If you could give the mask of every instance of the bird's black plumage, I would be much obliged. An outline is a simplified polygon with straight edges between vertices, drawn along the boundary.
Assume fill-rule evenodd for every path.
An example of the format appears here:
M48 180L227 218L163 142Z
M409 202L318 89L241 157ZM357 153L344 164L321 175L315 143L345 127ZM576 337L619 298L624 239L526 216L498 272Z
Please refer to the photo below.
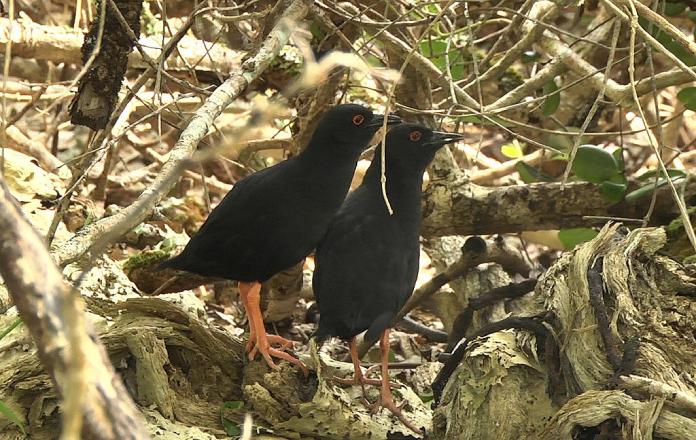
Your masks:
M387 195L394 212L391 216L383 199L380 178L381 160L379 147L362 183L346 200L334 218L316 253L313 289L319 307L320 319L316 337L320 340L333 336L348 340L367 329L365 340L375 342L381 333L390 327L393 319L411 294L415 284L419 267L419 235L421 220L421 190L424 172L438 148L447 143L459 139L459 135L435 132L415 124L403 124L390 130L386 138L386 157L385 168Z
M372 113L370 109L354 104L344 104L332 108L324 115L305 150L297 156L251 175L239 181L212 212L197 234L193 236L181 254L166 262L163 266L184 270L202 275L246 282L263 281L299 262L313 250L325 232L330 221L346 196L359 156L382 124L383 117ZM397 122L398 118L390 117L390 122Z
M394 212L391 216L382 195L381 178L381 146L377 151L361 185L346 200L332 222L316 253L313 288L320 314L318 330L315 335L319 341L331 336L336 336L350 341L350 352L355 371L353 380L341 379L342 383L362 385L365 397L364 385L376 382L365 377L361 371L355 336L366 330L365 339L369 344L380 340L382 378L380 396L373 408L382 406L388 409L413 431L420 434L420 428L406 418L392 397L388 371L389 351L389 329L395 316L411 294L416 281L419 265L419 234L421 219L421 191L423 174L438 148L461 137L460 135L436 132L415 124L405 124L391 129L386 137L385 162L386 192Z

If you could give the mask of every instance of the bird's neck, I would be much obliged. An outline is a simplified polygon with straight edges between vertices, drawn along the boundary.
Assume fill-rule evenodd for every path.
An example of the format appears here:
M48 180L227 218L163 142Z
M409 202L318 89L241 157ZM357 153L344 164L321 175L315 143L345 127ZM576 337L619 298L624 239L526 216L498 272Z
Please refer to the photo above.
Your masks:
M333 141L321 140L313 138L298 156L302 161L309 162L321 163L327 166L338 166L342 165L355 166L360 156L361 152L349 145L341 145ZM332 142L332 145L326 145L327 142Z
M420 225L423 176L424 171L406 169L399 162L387 160L385 170L387 195L395 216L407 218L412 221L416 220ZM363 179L363 185L367 186L372 192L382 194L381 179L381 161L380 150L376 149L375 156Z
M314 185L321 186L327 189L327 196L330 196L330 188L339 188L347 193L348 187L353 176L360 153L354 149L347 148L343 149L339 146L331 145L319 145L314 141L309 143L305 149L297 156L293 159L300 165L296 169L302 174L302 178L313 182Z

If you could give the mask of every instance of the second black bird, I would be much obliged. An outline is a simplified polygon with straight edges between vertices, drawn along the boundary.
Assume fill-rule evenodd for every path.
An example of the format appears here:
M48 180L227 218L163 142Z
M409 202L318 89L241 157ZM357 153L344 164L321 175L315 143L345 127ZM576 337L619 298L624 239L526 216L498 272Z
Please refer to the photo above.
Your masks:
M462 137L457 134L435 132L419 125L403 124L390 130L386 137L386 190L394 215L389 213L382 195L380 145L361 185L346 200L332 222L316 253L313 287L320 314L319 327L316 334L318 341L334 336L350 341L351 355L355 369L354 383L362 385L372 382L364 378L357 355L355 336L366 330L365 340L370 343L380 340L382 359L381 396L375 407L385 406L413 431L419 432L418 427L404 417L392 397L387 367L389 350L389 329L394 318L413 291L419 268L419 238L421 219L421 189L425 170L439 148Z

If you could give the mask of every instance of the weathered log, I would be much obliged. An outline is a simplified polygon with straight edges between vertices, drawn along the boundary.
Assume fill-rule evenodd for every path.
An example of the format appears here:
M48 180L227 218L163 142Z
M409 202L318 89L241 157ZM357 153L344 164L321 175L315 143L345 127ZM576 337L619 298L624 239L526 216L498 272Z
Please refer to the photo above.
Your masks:
M533 299L534 307L542 307L548 314L547 325L560 347L558 359L549 359L549 352L537 354L537 347L545 344L523 331L507 331L469 342L462 364L455 371L444 390L442 404L435 412L434 439L552 439L578 435L601 425L605 432L625 438L649 438L652 433L666 439L684 439L696 436L693 410L688 403L696 401L696 386L689 378L695 375L696 279L693 272L659 252L666 242L664 230L655 228L628 230L615 224L606 226L595 239L562 256L539 280ZM638 388L619 376L633 372L655 387L679 391L679 398L664 394L659 405ZM626 391L598 391L618 385L629 386Z

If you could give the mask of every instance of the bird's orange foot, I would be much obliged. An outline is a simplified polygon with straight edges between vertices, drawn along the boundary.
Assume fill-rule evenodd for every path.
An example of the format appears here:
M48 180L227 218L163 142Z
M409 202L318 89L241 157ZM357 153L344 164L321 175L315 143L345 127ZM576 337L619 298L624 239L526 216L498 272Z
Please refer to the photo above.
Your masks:
M265 333L261 333L256 336L255 341L251 341L253 346L249 352L249 359L253 360L257 352L262 354L263 357L270 368L278 370L277 364L273 361L273 357L285 360L299 367L303 372L306 377L308 374L308 370L304 363L295 357L281 350L274 348L270 345L271 342L279 344L285 348L293 342L276 335L268 335Z
M423 434L422 430L409 420L403 415L402 409L406 401L404 401L400 404L396 405L390 393L385 396L383 392L375 403L369 405L370 411L374 415L381 407L388 409L397 419L414 432L421 435Z
M266 337L270 345L273 346L274 344L279 346L280 350L285 350L294 346L294 341L287 339L277 335L267 334ZM257 341L255 340L257 339L254 331L251 331L248 339L246 345L246 351L249 357L249 360L253 360L257 352L256 345Z

